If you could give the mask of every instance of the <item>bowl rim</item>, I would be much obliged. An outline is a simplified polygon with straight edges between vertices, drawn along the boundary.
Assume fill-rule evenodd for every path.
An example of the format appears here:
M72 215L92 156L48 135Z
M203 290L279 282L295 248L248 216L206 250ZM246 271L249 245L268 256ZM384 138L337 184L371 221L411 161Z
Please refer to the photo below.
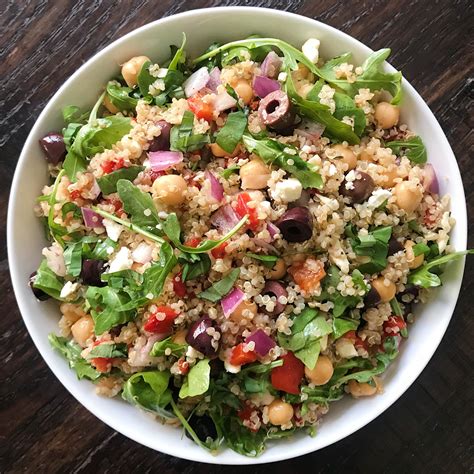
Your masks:
M35 134L46 116L50 114L52 104L69 86L81 72L110 51L139 33L184 18L225 11L227 14L245 12L294 18L299 21L316 24L321 30L325 30L332 35L341 35L361 48L366 55L374 51L357 39L338 29L322 22L299 14L270 8L243 6L219 6L192 10L161 18L141 26L116 39L87 59L61 86L48 101L36 120L25 141L16 166L9 197L7 219L7 243L8 261L13 263L14 221L13 202L17 200L21 188L20 171L27 163L27 151L31 147ZM465 258L458 263L459 274L453 281L454 285L449 305L449 315L436 341L432 341L426 357L422 364L410 374L405 383L386 398L384 405L370 416L355 422L345 432L324 441L317 448L292 446L291 450L278 450L273 453L270 460L263 457L251 458L235 453L232 459L222 459L218 456L213 456L203 450L203 456L191 456L184 450L180 450L180 446L164 445L160 452L188 460L213 464L238 465L263 464L289 459L317 451L348 437L377 418L405 393L423 371L439 346L451 319L458 299L464 272ZM139 435L135 428L125 428L102 413L75 391L73 385L61 378L55 362L52 357L52 352L42 351L38 342L39 338L23 314L28 312L20 297L23 278L16 265L9 265L11 279L17 304L29 334L41 356L58 380L81 405L111 428L138 443L158 451L155 445ZM414 98L424 115L428 114L433 118L434 132L444 142L451 154L452 168L451 175L463 185L458 164L449 142L436 118L425 101L409 82L403 77L402 87ZM457 211L457 226L462 227L457 250L465 250L467 242L467 214L465 192L462 186L462 206ZM395 70L389 63L388 69Z

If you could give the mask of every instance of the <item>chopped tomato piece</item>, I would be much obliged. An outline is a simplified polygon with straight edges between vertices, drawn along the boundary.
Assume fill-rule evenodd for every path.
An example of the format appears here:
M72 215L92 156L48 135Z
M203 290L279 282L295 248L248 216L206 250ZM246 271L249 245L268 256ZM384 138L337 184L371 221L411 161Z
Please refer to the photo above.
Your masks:
M189 237L184 243L184 245L195 248L199 245L202 239L199 237Z
M231 357L230 358L230 362L232 365L239 366L251 363L257 361L257 354L253 351L245 351L246 343L240 343L232 349Z
M81 192L78 190L74 190L70 192L70 197L73 201L81 197Z
M355 330L352 330L346 333L345 333L343 337L351 340L351 341L356 349L358 348L362 348L366 350L367 352L368 348L368 342L361 339L357 334Z
M295 281L304 292L311 292L318 288L319 288L320 282L326 274L324 269L324 265L321 261L311 257L307 257L303 262L297 262L288 268L288 273L290 273Z
M225 257L227 255L226 254L225 250L228 245L228 242L223 242L223 243L211 250L211 252L212 256L216 259L221 258L221 259Z
M181 298L187 295L187 289L185 284L182 279L182 273L180 270L180 272L176 274L173 278L172 283L173 281L173 289L176 295L177 296Z
M255 410L255 408L247 404L245 404L243 408L240 409L237 413L237 415L242 422L244 422L244 426L253 432L257 432L259 428L252 427L253 423L251 423L251 418L252 414Z
M255 208L249 206L248 203L252 200L249 194L245 192L240 193L237 199L237 205L235 209L236 212L239 217L242 218L245 216L249 217L248 221L248 225L251 230L256 230L259 224L259 221L257 211Z
M113 358L108 358L98 357L100 358L95 358L91 359L91 364L95 367L98 372L105 373L110 372L112 365Z
M292 394L299 394L300 390L299 386L304 376L304 364L291 352L288 353L280 358L283 360L283 365L272 369L271 374L271 382L274 388Z
M209 122L213 120L214 116L213 112L214 112L212 104L205 102L199 97L192 97L187 100L189 107L196 117L200 119L203 119Z
M109 160L100 165L103 171L105 175L124 167L124 162L123 158L118 158L117 161L116 161Z
M401 333L405 328L406 330L407 325L406 323L401 316L390 316L387 321L384 322L383 327L385 333L389 335L395 335Z
M149 317L147 321L144 325L144 329L149 332L156 333L166 333L170 332L174 321L178 314L174 310L168 306L158 306Z
M185 375L186 374L189 372L189 363L183 358L185 357L182 357L177 361L178 371L181 375Z

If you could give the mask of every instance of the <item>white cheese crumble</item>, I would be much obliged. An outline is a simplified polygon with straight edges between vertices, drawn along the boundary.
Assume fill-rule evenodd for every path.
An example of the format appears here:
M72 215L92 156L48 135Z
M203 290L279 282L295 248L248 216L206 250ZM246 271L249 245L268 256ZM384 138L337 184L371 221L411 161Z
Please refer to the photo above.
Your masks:
M131 255L130 250L126 247L122 247L110 263L109 269L109 273L112 273L124 270L130 269L133 264L133 260L131 259Z
M225 369L227 372L236 374L236 373L240 372L241 368L241 366L238 366L232 365L228 360L224 361L224 365Z
M79 286L79 283L74 283L70 281L67 281L61 290L60 294L60 298L62 298L66 299L70 296L74 294L77 290Z
M369 198L367 202L367 207L372 210L374 210L381 206L385 201L389 199L392 195L391 191L383 189L378 189L374 191L373 192L372 194Z
M302 49L302 51L305 56L314 64L318 63L319 57L319 52L320 42L318 39L314 38L310 38L303 44Z
M301 197L302 191L302 186L299 180L293 178L289 178L284 180L277 182L274 190L270 191L273 198L279 201L287 203L295 201Z
M286 82L287 78L287 73L285 72L280 72L278 76L278 81L282 82Z
M124 229L123 226L111 220L107 219L103 219L103 224L106 230L106 232L109 238L115 242L117 242L121 234Z

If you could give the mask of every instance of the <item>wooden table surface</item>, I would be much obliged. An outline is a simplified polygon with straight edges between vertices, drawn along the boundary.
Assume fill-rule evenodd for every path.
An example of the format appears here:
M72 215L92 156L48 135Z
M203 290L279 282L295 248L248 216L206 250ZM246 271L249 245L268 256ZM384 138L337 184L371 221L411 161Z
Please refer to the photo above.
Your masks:
M0 0L0 145L1 149L0 208L2 231L0 238L0 299L2 310L0 321L0 349L1 373L0 396L0 472L110 472L219 473L220 467L188 462L152 451L118 434L94 417L67 392L46 366L29 337L18 310L10 283L4 230L10 184L20 151L30 129L44 106L61 84L85 61L102 48L126 33L153 20L195 8L223 5L249 4L287 10L314 18L345 31L374 49L390 47L394 53L390 60L416 88L432 109L445 131L459 161L472 223L474 204L474 168L469 161L473 148L472 113L472 50L469 45L469 24L474 4L468 0L421 1L395 0L354 2L324 0L314 1L207 1L161 0L95 1L91 0L17 1ZM474 393L473 358L474 323L472 297L474 293L474 258L467 265L461 293L453 319L441 344L427 368L401 399L372 423L348 438L316 453L281 463L245 468L247 472L267 473L310 472L332 473L409 472L442 472L463 473L474 470L472 402ZM226 472L240 472L241 467L227 467ZM474 244L471 233L470 248Z

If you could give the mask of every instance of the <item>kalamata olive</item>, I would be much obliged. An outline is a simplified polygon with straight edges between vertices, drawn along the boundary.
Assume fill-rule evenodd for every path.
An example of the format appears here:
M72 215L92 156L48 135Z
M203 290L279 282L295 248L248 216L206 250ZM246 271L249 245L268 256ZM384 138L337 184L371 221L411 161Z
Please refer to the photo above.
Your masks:
M105 269L105 261L102 260L86 259L82 261L82 266L80 275L84 284L97 287L101 287L106 286L106 282L101 281L101 275Z
M161 131L160 135L152 139L149 143L149 151L156 151L169 150L170 146L170 138L171 124L163 120L161 120L156 124L160 127Z
M214 356L217 352L217 348L213 346L213 342L217 346L216 342L211 335L209 329L213 329L220 332L219 328L215 326L215 322L207 316L203 316L190 327L185 339L188 344L201 353L209 357Z
M210 361L210 373L211 377L216 378L225 370L224 363L220 359L216 358L211 360Z
M306 189L303 189L300 198L295 201L289 203L288 205L290 208L295 207L303 207L307 206L311 198L311 194L310 190Z
M312 222L312 217L308 209L304 207L295 207L286 211L275 223L275 224L280 230L284 239L290 242L303 242L311 238L313 229Z
M213 421L211 417L207 415L200 416L193 414L188 422L198 438L204 443L209 437L214 441L217 437L217 430ZM191 439L192 439L191 435L186 431L186 436Z
M359 171L355 171L356 176L353 181L348 181L344 180L341 185L339 190L340 194L349 198L352 203L361 203L365 201L372 193L375 187L375 184L371 176L364 172ZM349 186L349 189L346 187Z
M400 299L404 304L406 300L410 299L410 302L417 300L419 293L419 288L414 285L407 285L404 291L400 293Z
M394 255L396 253L404 249L403 245L394 237L393 237L389 240L388 245L388 256Z
M63 137L62 135L54 132L49 133L39 140L39 143L45 155L47 162L53 165L57 165L59 162L63 161L66 155L66 149Z
M290 100L287 94L280 90L276 90L267 95L266 97L261 100L258 109L258 113L261 121L269 128L283 134L291 134L294 128L295 112Z
M35 270L30 276L29 281L29 285L35 297L40 301L44 301L50 298L50 296L42 290L33 286L34 283L36 278L37 273Z
M380 303L381 301L381 297L380 295L374 286L371 286L370 290L369 291L365 296L364 301L365 306L368 308L373 307Z
M274 311L264 311L268 314L274 316L281 314L285 309L286 305L279 302L278 299L281 296L287 297L288 293L285 287L281 282L277 281L267 281L262 292L263 295L268 295L271 297L276 297L277 301L275 302Z

